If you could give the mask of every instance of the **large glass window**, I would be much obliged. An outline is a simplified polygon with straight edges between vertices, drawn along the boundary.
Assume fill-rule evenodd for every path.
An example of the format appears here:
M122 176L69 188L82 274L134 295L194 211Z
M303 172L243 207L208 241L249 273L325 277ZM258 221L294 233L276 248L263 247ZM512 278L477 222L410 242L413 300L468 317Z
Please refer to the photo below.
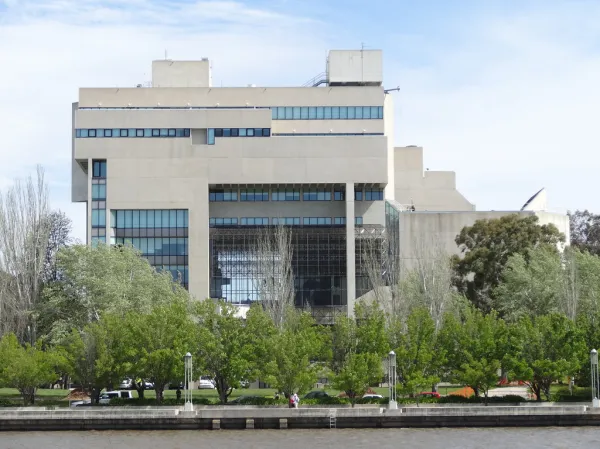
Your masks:
M107 164L105 160L94 160L92 163L93 168L92 175L93 178L106 178L107 170Z
M211 189L209 192L209 202L234 202L238 200L238 194L237 189Z
M383 106L295 106L291 107L272 107L272 120L288 120L292 119L296 120L300 119L305 120L336 120L340 119L344 120L351 119L383 119Z
M209 220L209 226L212 227L233 226L237 226L238 224L238 218L234 217L234 218L225 217L227 218L215 217L210 217Z
M300 225L300 217L275 217L273 218L272 219L272 224L275 225L295 226Z
M357 189L359 190L355 190L355 201L362 201L363 199L363 194L362 189Z
M269 191L265 189L240 189L240 201L269 201Z
M241 225L244 226L264 226L269 224L269 218L267 217L245 217L241 218Z
M304 217L303 220L303 225L317 226L320 225L331 225L332 221L331 217Z
M305 189L303 192L303 201L331 201L331 191L328 189Z
M383 189L379 188L372 188L370 189L365 189L365 201L379 201L384 199Z
M271 195L272 201L300 201L300 189L273 189Z
M337 188L335 189L334 190L334 200L337 201L344 201L345 199L345 189Z

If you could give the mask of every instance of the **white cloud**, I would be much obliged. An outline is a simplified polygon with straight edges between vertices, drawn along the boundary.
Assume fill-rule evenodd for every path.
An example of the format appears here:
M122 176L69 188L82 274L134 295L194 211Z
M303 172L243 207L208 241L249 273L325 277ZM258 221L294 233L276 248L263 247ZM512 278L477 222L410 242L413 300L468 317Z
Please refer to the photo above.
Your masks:
M519 207L533 193L544 186L548 189L550 207L557 210L589 208L600 212L600 200L590 188L590 180L595 179L600 161L598 149L596 110L600 101L600 55L597 45L600 32L597 27L600 10L594 3L570 2L568 7L547 5L543 10L525 11L503 16L485 17L470 25L459 23L461 45L429 47L428 64L411 68L400 60L385 74L401 81L402 89L398 99L397 139L404 144L419 144L425 147L426 167L456 171L460 190L481 209L509 210Z

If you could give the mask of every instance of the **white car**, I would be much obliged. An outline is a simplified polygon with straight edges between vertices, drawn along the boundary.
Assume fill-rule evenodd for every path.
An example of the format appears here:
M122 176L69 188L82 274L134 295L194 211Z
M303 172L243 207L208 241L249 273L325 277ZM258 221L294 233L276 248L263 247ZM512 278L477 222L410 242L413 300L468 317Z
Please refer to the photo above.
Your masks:
M99 404L108 405L111 399L119 398L124 399L133 399L133 395L132 392L127 390L128 391L109 391L101 394L99 401Z
M382 395L378 394L367 394L363 395L363 398L371 398L382 399L383 397Z
M198 389L215 389L216 387L214 382L210 377L206 376L202 376L199 381L198 385Z

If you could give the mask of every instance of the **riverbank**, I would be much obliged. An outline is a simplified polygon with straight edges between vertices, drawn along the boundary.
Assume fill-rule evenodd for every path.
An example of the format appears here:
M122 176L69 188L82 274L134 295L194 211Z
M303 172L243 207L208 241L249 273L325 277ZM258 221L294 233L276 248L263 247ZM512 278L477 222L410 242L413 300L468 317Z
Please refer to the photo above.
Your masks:
M21 408L0 410L0 431L65 430L202 430L235 429L287 429L350 428L501 427L561 426L600 426L600 410L583 405L553 406L541 407L520 406L422 407L404 407L394 410L377 407L343 408L308 408L292 409L245 407L199 408L190 413L177 408L149 408L145 407L66 409L47 410L40 408Z

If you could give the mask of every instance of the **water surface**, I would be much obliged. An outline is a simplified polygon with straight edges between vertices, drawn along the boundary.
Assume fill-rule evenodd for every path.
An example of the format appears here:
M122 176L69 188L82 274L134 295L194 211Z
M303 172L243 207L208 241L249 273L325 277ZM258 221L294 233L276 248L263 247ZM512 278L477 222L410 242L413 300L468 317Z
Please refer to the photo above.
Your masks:
M593 449L600 448L600 427L562 427L558 428L428 429L346 429L320 430L276 430L206 431L77 431L55 432L0 432L0 449L68 449L81 448L90 449L119 448L142 449L206 449L210 448L227 449L233 448L254 449L308 449L334 448L353 449L392 449L407 448L448 449L453 448L476 449L576 449L580 448Z

